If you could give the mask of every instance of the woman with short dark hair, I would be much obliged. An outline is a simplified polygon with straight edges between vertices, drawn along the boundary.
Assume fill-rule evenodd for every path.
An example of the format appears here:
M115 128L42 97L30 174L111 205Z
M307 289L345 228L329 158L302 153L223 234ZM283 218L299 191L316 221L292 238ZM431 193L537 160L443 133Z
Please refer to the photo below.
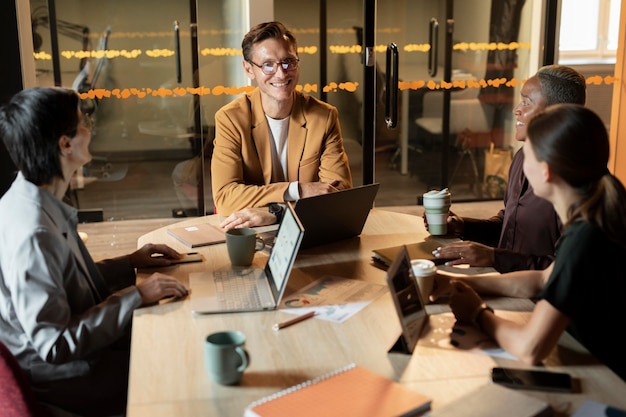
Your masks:
M169 259L178 259L181 255L166 245L146 245L132 254L95 264L77 233L77 210L62 202L74 173L91 159L89 148L91 132L88 116L79 112L79 98L73 90L39 87L20 91L0 111L0 136L19 172L10 188L0 200L0 334L0 340L9 348L29 377L33 389L41 401L80 415L98 416L124 413L126 406L129 351L129 332L134 309L169 296L185 297L187 289L174 278L157 273L135 286L135 268L171 264ZM155 253L164 254L165 258L156 259L151 256Z

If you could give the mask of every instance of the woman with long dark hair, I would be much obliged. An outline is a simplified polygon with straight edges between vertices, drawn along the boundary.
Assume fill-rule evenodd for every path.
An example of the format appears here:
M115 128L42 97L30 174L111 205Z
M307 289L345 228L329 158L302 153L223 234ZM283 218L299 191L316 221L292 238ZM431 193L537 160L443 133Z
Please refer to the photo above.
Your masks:
M554 262L545 270L519 271L501 275L452 279L442 276L437 276L437 286L430 299L450 293L450 305L458 320L472 322L493 338L500 346L526 363L537 364L546 358L566 330L623 379L626 380L626 368L620 334L614 325L625 321L626 280L623 265L626 258L626 191L622 183L607 170L610 150L608 135L601 119L592 111L580 105L558 104L547 108L530 121L524 148L524 172L536 194L553 205L564 226L564 232L557 249ZM516 297L535 298L537 302L528 324L520 325L497 316L481 299L477 293Z

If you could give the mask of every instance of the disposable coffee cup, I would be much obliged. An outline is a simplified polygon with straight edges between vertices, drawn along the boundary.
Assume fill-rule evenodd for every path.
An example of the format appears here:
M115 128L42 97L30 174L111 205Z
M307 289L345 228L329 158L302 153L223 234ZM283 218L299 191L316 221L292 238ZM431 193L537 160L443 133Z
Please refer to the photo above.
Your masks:
M249 228L237 228L226 231L225 237L228 253L232 266L242 267L251 266L255 253L265 247L265 243L261 238L257 236L256 230Z
M425 212L428 225L428 230L431 235L447 235L447 221L451 204L451 195L447 188L440 190L433 190L423 194L423 205Z
M424 303L429 303L429 297L433 290L437 268L433 261L423 259L415 259L411 261L412 271L419 287L422 299Z
M246 338L242 332L238 331L220 331L207 336L204 342L204 360L205 368L210 379L217 383L224 385L231 385L238 384L242 377L244 370L249 366L249 355L244 346Z

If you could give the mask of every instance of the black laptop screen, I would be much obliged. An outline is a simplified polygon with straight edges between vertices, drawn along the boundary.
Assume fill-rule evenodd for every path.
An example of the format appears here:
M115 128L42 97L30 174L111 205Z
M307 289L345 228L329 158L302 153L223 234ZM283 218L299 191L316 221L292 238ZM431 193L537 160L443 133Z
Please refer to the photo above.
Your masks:
M387 272L387 281L402 328L402 336L408 350L412 352L420 336L424 324L427 317L425 308L421 300L419 288L417 282L412 273L410 259L406 248L404 245Z
M298 251L304 232L303 228L293 210L292 206L288 204L285 210L285 214L282 220L274 242L271 251L265 270L275 300L279 300L281 294L284 290L285 285Z

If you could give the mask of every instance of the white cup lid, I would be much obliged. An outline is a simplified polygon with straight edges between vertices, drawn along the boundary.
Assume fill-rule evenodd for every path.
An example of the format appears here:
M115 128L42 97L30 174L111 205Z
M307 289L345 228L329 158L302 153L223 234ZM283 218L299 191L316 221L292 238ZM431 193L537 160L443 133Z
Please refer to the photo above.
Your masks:
M433 261L428 260L424 259L415 259L411 260L411 264L413 272L415 276L427 276L432 274L436 272L436 267Z

